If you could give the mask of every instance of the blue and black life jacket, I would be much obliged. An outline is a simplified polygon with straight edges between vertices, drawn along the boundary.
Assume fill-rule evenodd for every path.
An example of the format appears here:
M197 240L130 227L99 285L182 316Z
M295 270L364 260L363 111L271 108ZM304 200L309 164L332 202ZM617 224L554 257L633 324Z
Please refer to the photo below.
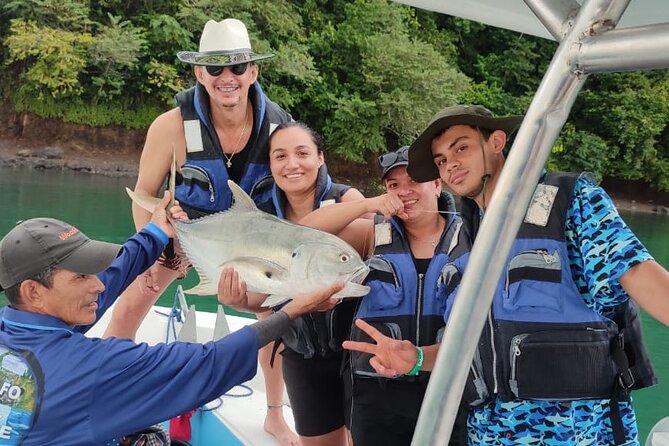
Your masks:
M497 286L492 305L473 363L464 398L472 405L479 405L497 397L504 400L523 399L566 401L585 399L618 399L629 390L649 386L657 382L647 353L641 341L640 323L633 302L622 304L613 320L598 314L587 306L572 277L565 237L566 218L578 175L557 173L547 175L537 187L530 206L507 259L506 268ZM447 320L468 261L478 222L478 207L470 200L463 200L463 226L442 276L448 298L445 316Z
M341 343L346 340L352 321L356 302L349 300L344 300L333 309L323 312L308 313L292 321L290 330L282 336L282 341L287 347L308 359L317 355L327 357L342 350ZM350 186L333 182L327 171L327 167L324 163L319 169L316 184L316 190L313 209L317 209L322 206L342 201L341 197L349 190ZM285 193L276 185L271 176L260 181L253 192L264 196L268 190L272 198L259 205L259 209L284 219L287 200Z
M418 272L402 222L396 216L385 222L381 217L377 217L375 228L375 251L370 260L370 271L364 283L370 287L370 292L360 300L356 318L362 319L393 339L408 340L416 345L423 346L440 342L445 326L443 316L446 310L447 296L445 288L441 280L442 269L448 262L452 239L457 228L460 224L459 218L445 214L447 222L424 275ZM355 377L379 378L369 363L370 355L365 353L351 352L351 366ZM440 211L455 212L455 206L452 197L446 193L442 193L438 200ZM371 342L371 338L355 326L351 330L351 340ZM420 372L419 379L426 379L430 374L426 372ZM414 381L416 377L404 377L398 379Z
M191 218L228 209L232 202L232 195L227 183L229 177L222 148L210 118L209 99L204 87L199 82L196 86L180 93L176 97L183 120L186 144L186 160L177 177L175 196ZM277 125L292 120L291 116L265 96L258 82L250 87L249 94L254 113L253 131L247 146L254 149L249 151L239 184L249 195L255 183L269 174L268 138ZM251 196L258 204L268 199L269 195Z

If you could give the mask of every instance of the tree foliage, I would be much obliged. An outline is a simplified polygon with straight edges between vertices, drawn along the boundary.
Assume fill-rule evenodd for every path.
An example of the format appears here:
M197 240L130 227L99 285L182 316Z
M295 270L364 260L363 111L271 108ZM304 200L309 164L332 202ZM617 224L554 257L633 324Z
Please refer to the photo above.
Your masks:
M555 42L490 27L474 22L432 13L381 0L7 0L0 7L0 98L11 101L17 110L89 125L117 124L132 128L145 128L157 114L174 106L173 95L194 82L192 68L177 61L176 52L197 49L201 31L206 21L235 17L247 24L256 53L274 53L277 57L260 63L261 85L271 98L324 134L328 149L349 160L365 161L379 152L409 143L438 109L458 102L483 104L498 114L516 114L525 112L556 47ZM644 180L663 190L669 190L669 76L667 70L651 72L597 75L588 79L548 162L551 169L592 171L596 176Z

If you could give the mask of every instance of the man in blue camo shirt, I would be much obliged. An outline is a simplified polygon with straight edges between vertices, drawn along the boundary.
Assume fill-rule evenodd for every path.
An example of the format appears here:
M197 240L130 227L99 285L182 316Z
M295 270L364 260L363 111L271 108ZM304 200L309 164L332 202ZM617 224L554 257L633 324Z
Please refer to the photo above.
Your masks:
M656 292L669 288L669 273L657 263L620 217L608 195L586 174L551 173L542 176L507 260L506 270L499 282L462 400L470 406L466 440L469 444L598 445L638 444L638 427L628 392L657 383L643 342L635 302L655 318L669 326L669 300ZM451 191L462 197L462 227L442 274L450 298L444 318L448 319L481 220L504 165L507 137L519 127L523 116L497 117L479 105L459 105L440 110L410 148L408 172L416 182L428 181L440 177ZM344 347L375 354L371 362L379 373L392 377L415 369L432 370L439 345L418 348L388 339L362 321L355 322L373 338L377 344L346 342Z

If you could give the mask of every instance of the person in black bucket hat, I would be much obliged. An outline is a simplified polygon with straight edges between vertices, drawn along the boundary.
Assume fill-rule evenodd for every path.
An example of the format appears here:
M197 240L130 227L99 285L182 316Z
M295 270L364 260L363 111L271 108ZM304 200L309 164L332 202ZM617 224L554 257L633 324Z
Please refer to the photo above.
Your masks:
M659 321L669 325L669 298L656 292L669 288L669 273L654 260L644 246L623 222L607 193L586 174L556 173L542 175L507 260L506 273L502 274L464 393L463 402L469 405L468 444L583 444L614 445L639 443L638 430L629 391L657 383L652 366L642 340L636 302ZM481 105L456 105L439 110L409 149L407 171L416 182L440 178L448 189L461 197L462 227L452 242L448 264L441 275L450 303L444 316L447 321L482 218L504 166L507 137L520 127L522 116L495 117L491 111ZM346 342L344 348L374 354L372 364L377 373L388 377L408 373L420 362L423 370L432 370L439 345L424 346L420 356L415 346L391 339L361 320L355 324L372 338L374 343Z

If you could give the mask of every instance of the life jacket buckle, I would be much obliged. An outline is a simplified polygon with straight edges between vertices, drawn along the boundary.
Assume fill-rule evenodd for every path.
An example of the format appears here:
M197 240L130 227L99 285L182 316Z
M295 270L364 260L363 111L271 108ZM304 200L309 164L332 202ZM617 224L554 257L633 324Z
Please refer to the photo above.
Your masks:
M635 384L635 380L633 375L630 369L629 369L619 374L618 378L618 382L621 388L625 390L625 391L629 391L633 386Z

